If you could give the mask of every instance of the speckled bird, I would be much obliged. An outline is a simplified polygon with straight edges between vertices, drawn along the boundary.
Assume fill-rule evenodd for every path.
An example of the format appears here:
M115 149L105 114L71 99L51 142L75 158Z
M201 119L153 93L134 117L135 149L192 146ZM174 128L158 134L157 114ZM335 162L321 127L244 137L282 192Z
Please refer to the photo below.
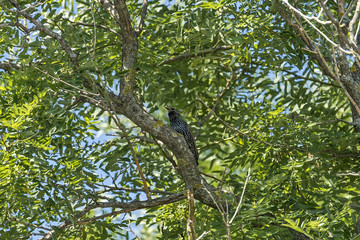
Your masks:
M198 164L198 159L199 157L194 137L188 125L181 117L179 113L175 108L168 106L166 106L167 111L168 109L168 114L171 128L178 133L179 133L184 136L186 142L189 148L193 154L196 161L197 166Z

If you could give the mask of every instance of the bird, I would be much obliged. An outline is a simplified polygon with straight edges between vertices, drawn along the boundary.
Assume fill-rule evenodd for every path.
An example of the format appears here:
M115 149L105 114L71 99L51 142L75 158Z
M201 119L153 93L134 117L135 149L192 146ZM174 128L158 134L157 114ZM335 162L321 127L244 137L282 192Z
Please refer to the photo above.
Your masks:
M195 139L188 125L181 117L181 116L178 111L174 108L169 106L165 106L165 107L168 111L168 115L170 123L170 127L176 132L182 134L190 150L194 156L197 166L199 157L196 145Z

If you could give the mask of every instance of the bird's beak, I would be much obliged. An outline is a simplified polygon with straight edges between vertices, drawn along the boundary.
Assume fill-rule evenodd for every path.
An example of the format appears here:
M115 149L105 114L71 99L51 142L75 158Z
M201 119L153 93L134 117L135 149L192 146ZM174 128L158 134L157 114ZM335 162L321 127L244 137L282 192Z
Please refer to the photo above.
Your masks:
M165 106L165 107L168 111L172 109L170 106L166 105Z

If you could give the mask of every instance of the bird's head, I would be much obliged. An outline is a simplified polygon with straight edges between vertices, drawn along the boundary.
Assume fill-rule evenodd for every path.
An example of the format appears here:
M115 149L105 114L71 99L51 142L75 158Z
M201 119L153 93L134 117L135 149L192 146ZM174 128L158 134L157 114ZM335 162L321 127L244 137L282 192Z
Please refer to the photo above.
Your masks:
M174 108L167 105L165 107L168 111L168 116L171 117L175 117L179 116L180 118L180 115L178 111Z

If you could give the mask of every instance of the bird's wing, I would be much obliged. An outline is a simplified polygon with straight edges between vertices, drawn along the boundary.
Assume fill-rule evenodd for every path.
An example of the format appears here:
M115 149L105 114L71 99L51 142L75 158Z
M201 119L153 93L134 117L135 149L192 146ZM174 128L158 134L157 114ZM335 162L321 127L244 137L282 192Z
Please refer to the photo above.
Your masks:
M186 126L188 131L187 132L191 134L189 136L185 136L187 137L186 141L188 144L190 149L194 155L196 161L198 164L198 160L199 156L198 151L196 145L195 139L191 131L191 130L188 125Z

